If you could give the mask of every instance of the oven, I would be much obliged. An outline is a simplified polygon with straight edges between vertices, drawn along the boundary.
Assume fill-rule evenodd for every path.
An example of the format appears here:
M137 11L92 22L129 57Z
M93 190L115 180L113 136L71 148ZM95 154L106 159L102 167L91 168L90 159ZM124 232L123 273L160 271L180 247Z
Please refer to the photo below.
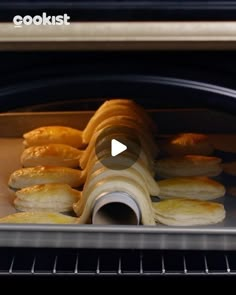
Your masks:
M183 132L207 133L212 135L223 134L232 138L225 151L217 150L216 155L221 157L227 162L235 160L236 117L235 51L236 45L235 1L207 1L137 1L21 1L11 4L6 1L0 2L0 58L1 62L0 103L0 136L2 141L0 158L2 165L1 195L5 198L7 177L18 164L19 148L12 143L12 139L17 138L18 142L26 131L45 125L65 125L82 130L98 107L109 98L124 98L133 100L146 109L157 125L160 136ZM227 220L218 226L177 227L130 225L51 225L5 224L0 226L0 275L8 277L26 276L35 277L130 277L209 276L232 276L236 274L236 255L235 176L223 175L222 179L227 189L227 195L220 201L226 206ZM70 25L40 25L23 23L24 16L42 16L44 12L50 15L70 15ZM14 24L12 20L15 15L22 16L20 24ZM4 203L1 215L13 211Z

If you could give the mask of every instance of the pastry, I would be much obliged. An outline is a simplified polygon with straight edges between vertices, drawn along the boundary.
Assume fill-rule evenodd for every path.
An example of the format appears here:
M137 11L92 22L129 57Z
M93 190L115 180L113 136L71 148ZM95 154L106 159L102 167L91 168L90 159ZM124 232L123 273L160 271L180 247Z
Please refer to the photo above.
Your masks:
M148 129L150 129L153 133L156 129L156 126L144 109L143 109L131 100L114 99L112 100L108 100L97 110L88 123L83 132L83 140L84 144L88 144L91 138L96 127L102 122L110 117L117 116L125 116L132 117L134 120L139 121L140 124L146 125Z
M80 197L80 192L74 189L72 189L69 185L65 184L58 184L52 183L50 184L44 184L36 185L24 188L16 192L16 198L14 201L15 208L21 211L44 211L61 212L72 211L72 205L78 201Z
M113 130L123 128L123 129L127 128L129 130L133 130L137 134L137 138L139 138L141 144L146 145L150 151L151 156L154 158L158 155L159 151L159 150L150 129L149 130L143 121L137 120L131 116L127 116L123 115L122 116L114 115L116 116L109 117L103 121L95 128L93 136L96 132L97 132L106 128L112 128L113 126ZM91 138L90 142L93 139Z
M0 218L0 223L18 223L37 224L72 224L77 223L77 218L53 212L43 212L39 211L37 212L22 212L11 214L7 216Z
M215 199L221 197L225 195L225 187L221 184L207 177L178 177L157 181L160 191L159 198L163 199L178 198L185 198L205 200L210 200Z
M62 126L45 126L33 130L28 132L23 135L24 140L23 143L26 147L37 145L43 145L53 143L66 144L77 148L81 147L82 143L82 132L76 129L68 127Z
M159 186L157 182L156 182L151 174L146 167L142 165L141 161L136 161L132 166L121 171L120 170L112 169L105 168L101 163L100 168L97 164L95 171L90 171L90 173L87 177L84 187L85 190L88 186L92 186L102 180L106 180L107 177L111 176L115 177L119 177L121 175L128 178L143 184L147 189L149 193L149 195L154 196L158 196L160 192ZM125 157L121 161L125 161Z
M163 149L163 153L171 156L192 155L211 155L214 151L214 150L213 146L209 143L208 136L203 134L195 133L182 133L171 137L164 143L162 147Z
M138 140L138 136L135 132L131 133L131 129L128 129L120 127L122 129L114 128L106 128L105 130L101 130L94 133L89 144L84 152L80 158L80 168L85 169L89 160L91 156L94 157L95 152L97 156L101 150L102 151L109 149L110 152L111 142L113 138L119 141L124 142L129 147L125 153L130 153L135 155L144 157L150 168L153 164L154 158L152 157L151 152L148 145L144 142L141 144ZM94 151L96 147L96 152ZM139 155L136 154L139 153ZM141 148L141 153L140 151Z
M156 161L156 174L161 177L168 178L183 176L215 176L219 175L222 171L221 163L221 159L217 157L213 157L193 155L185 155L187 156L172 157L164 158Z
M200 200L193 200L182 198L177 199L173 199L165 200L158 202L153 202L153 206L155 211L156 221L163 224L175 226L182 226L205 225L217 223L222 221L225 217L225 211L223 205L215 202L204 201Z
M119 176L110 176L92 185L89 185L86 180L87 187L82 192L80 200L72 206L75 212L79 217L78 223L87 223L91 222L91 218L94 206L96 201L99 196L103 195L108 192L124 192L130 195L134 200L137 204L140 209L141 219L141 223L145 225L155 225L154 213L149 193L146 186L136 180L121 175Z
M82 171L66 167L48 166L35 166L37 167L22 168L13 172L10 176L8 184L11 188L15 189L19 189L30 186L38 184L55 183L64 183L69 185L72 187L79 187L83 184L85 180L85 176Z
M47 144L49 145L31 146L24 150L21 156L21 164L25 167L31 167L40 165L45 166L61 166L75 168L79 166L79 160L81 156L82 151L68 145L62 144Z

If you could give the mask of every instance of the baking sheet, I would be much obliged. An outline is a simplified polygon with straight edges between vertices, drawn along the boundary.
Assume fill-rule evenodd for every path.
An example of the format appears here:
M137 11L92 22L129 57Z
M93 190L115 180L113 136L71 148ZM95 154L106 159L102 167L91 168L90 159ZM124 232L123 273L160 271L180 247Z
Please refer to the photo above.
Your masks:
M215 225L197 227L170 227L162 225L153 226L116 226L108 225L104 226L96 225L56 225L0 224L0 246L54 247L108 248L165 249L236 249L236 195L234 195L236 184L235 177L222 174L216 179L223 183L232 194L227 193L225 197L215 200L224 203L227 215L224 221ZM0 216L4 216L15 212L12 202L14 198L14 192L8 188L7 182L10 174L17 169L21 167L20 162L20 158L23 148L21 135L25 132L37 127L47 124L61 124L82 129L93 113L85 112L74 112L72 113L42 113L14 114L0 115L0 161L1 165L0 174ZM193 126L191 131L198 132L202 129L201 122L210 115L213 120L212 127L209 123L208 130L214 133L211 138L216 140L217 136L217 125L221 122L221 132L224 125L225 129L229 133L225 135L225 143L227 138L231 143L229 151L224 152L220 151L216 151L216 155L223 157L227 161L236 160L236 153L233 152L233 147L236 141L236 134L232 133L235 124L230 129L230 124L234 123L231 115L222 114L204 109L191 111L196 115L203 119L199 121L199 129ZM171 121L178 117L182 114L190 111L179 110L171 113ZM165 118L169 110L163 111L155 112L155 116ZM182 122L174 124L173 128L175 132L181 131ZM214 125L214 116L217 116L217 124ZM207 133L207 126L204 127ZM3 124L7 120L7 124Z

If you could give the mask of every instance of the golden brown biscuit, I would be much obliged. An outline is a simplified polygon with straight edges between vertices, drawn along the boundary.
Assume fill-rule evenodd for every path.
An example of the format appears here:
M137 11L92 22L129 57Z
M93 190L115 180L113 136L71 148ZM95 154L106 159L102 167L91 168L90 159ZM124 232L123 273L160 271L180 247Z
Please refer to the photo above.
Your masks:
M69 185L72 187L77 187L81 186L84 182L85 176L83 172L78 170L66 167L48 166L38 166L32 167L24 168L17 170L11 174L8 184L10 188L19 189L37 184L56 183L64 183Z
M215 176L219 175L222 171L221 163L221 159L217 157L213 157L193 155L187 155L185 156L173 157L165 158L161 159L156 162L156 175L162 177L167 178L187 176Z
M75 168L79 166L79 160L83 152L75 148L68 145L62 144L47 144L49 145L31 146L24 150L21 156L21 164L25 167L32 167L41 165L44 166L61 166Z
M24 140L23 144L27 147L37 145L43 145L53 143L66 144L77 148L81 147L82 143L82 132L79 130L73 128L62 126L45 126L38 128L28 132L23 135Z
M42 212L38 211L40 212L22 212L16 213L0 218L0 223L18 223L37 224L72 224L77 223L77 218L53 212Z
M161 223L168 225L179 226L202 225L212 224L220 222L225 218L225 214L224 205L214 202L198 200L182 199L178 199L171 199L153 203L153 205L156 215L156 220Z
M159 196L161 199L178 198L187 198L191 199L210 200L215 199L225 195L225 188L222 184L211 179L207 177L178 177L169 179L162 180L157 182L159 186L160 190Z
M49 184L43 184L27 187L17 191L16 194L17 198L14 201L15 208L21 211L42 211L61 212L72 211L72 205L79 200L80 196L80 192L76 190L71 188L68 184L58 184L53 183Z
M163 146L163 153L164 153L171 156L192 155L206 155L206 156L211 154L215 151L214 150L213 146L209 143L207 135L196 133L182 133L174 136L168 139L166 143Z

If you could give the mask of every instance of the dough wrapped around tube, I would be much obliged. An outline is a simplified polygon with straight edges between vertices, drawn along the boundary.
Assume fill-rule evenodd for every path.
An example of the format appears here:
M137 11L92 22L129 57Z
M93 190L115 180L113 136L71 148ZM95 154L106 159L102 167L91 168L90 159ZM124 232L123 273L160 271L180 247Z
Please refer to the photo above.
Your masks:
M78 223L90 223L91 221L92 213L95 202L97 198L107 192L118 191L122 192L123 191L131 196L139 206L141 214L141 223L145 225L155 225L154 214L152 204L149 193L145 186L145 185L140 184L132 179L126 177L120 176L113 177L111 176L106 179L99 182L94 185L90 186L83 190L80 201L73 205L73 208L76 214L79 216Z
M151 130L152 132L156 132L157 130L157 126L143 107L132 100L130 99L110 99L112 100L107 100L104 104L107 106L113 104L126 105L131 109L135 109L135 111L140 117L144 124L145 123L147 127L147 128Z
M125 142L128 147L129 152L135 154L139 153L141 147L141 151L138 157L143 157L145 162L150 169L153 169L154 163L154 157L151 153L150 149L146 142L140 139L137 143L139 135L134 132L131 134L129 129L127 133L117 130L116 132L116 128L111 127L111 129L107 128L107 129L96 132L93 136L85 152L81 155L80 160L80 165L83 170L89 161L89 158L94 157L95 151L95 144L96 146L96 154L106 149L110 149L111 141L114 137L122 142L126 141ZM97 139L102 133L102 138Z
M83 140L84 144L88 144L90 141L92 136L95 129L99 124L105 120L110 117L117 116L127 116L131 117L135 120L142 122L152 130L153 130L154 123L151 120L145 112L144 110L140 109L137 110L135 107L123 105L114 104L101 110L98 110L90 120L87 125L83 132Z
M90 173L87 177L84 187L85 190L88 185L92 185L110 176L119 176L121 175L137 181L144 184L147 188L150 196L158 196L160 193L159 186L158 184L151 174L140 162L141 161L136 161L132 166L123 170L109 169L103 166L104 165L97 166L97 167L94 171L90 171ZM123 162L127 159L123 158Z
M156 157L159 153L159 149L154 139L150 129L147 128L143 121L137 120L131 116L126 116L122 115L122 116L115 115L106 119L98 125L94 131L94 133L103 129L106 128L114 126L121 126L133 129L137 132L138 135L137 135L140 139L141 143L145 143L149 148L151 157L156 158Z

